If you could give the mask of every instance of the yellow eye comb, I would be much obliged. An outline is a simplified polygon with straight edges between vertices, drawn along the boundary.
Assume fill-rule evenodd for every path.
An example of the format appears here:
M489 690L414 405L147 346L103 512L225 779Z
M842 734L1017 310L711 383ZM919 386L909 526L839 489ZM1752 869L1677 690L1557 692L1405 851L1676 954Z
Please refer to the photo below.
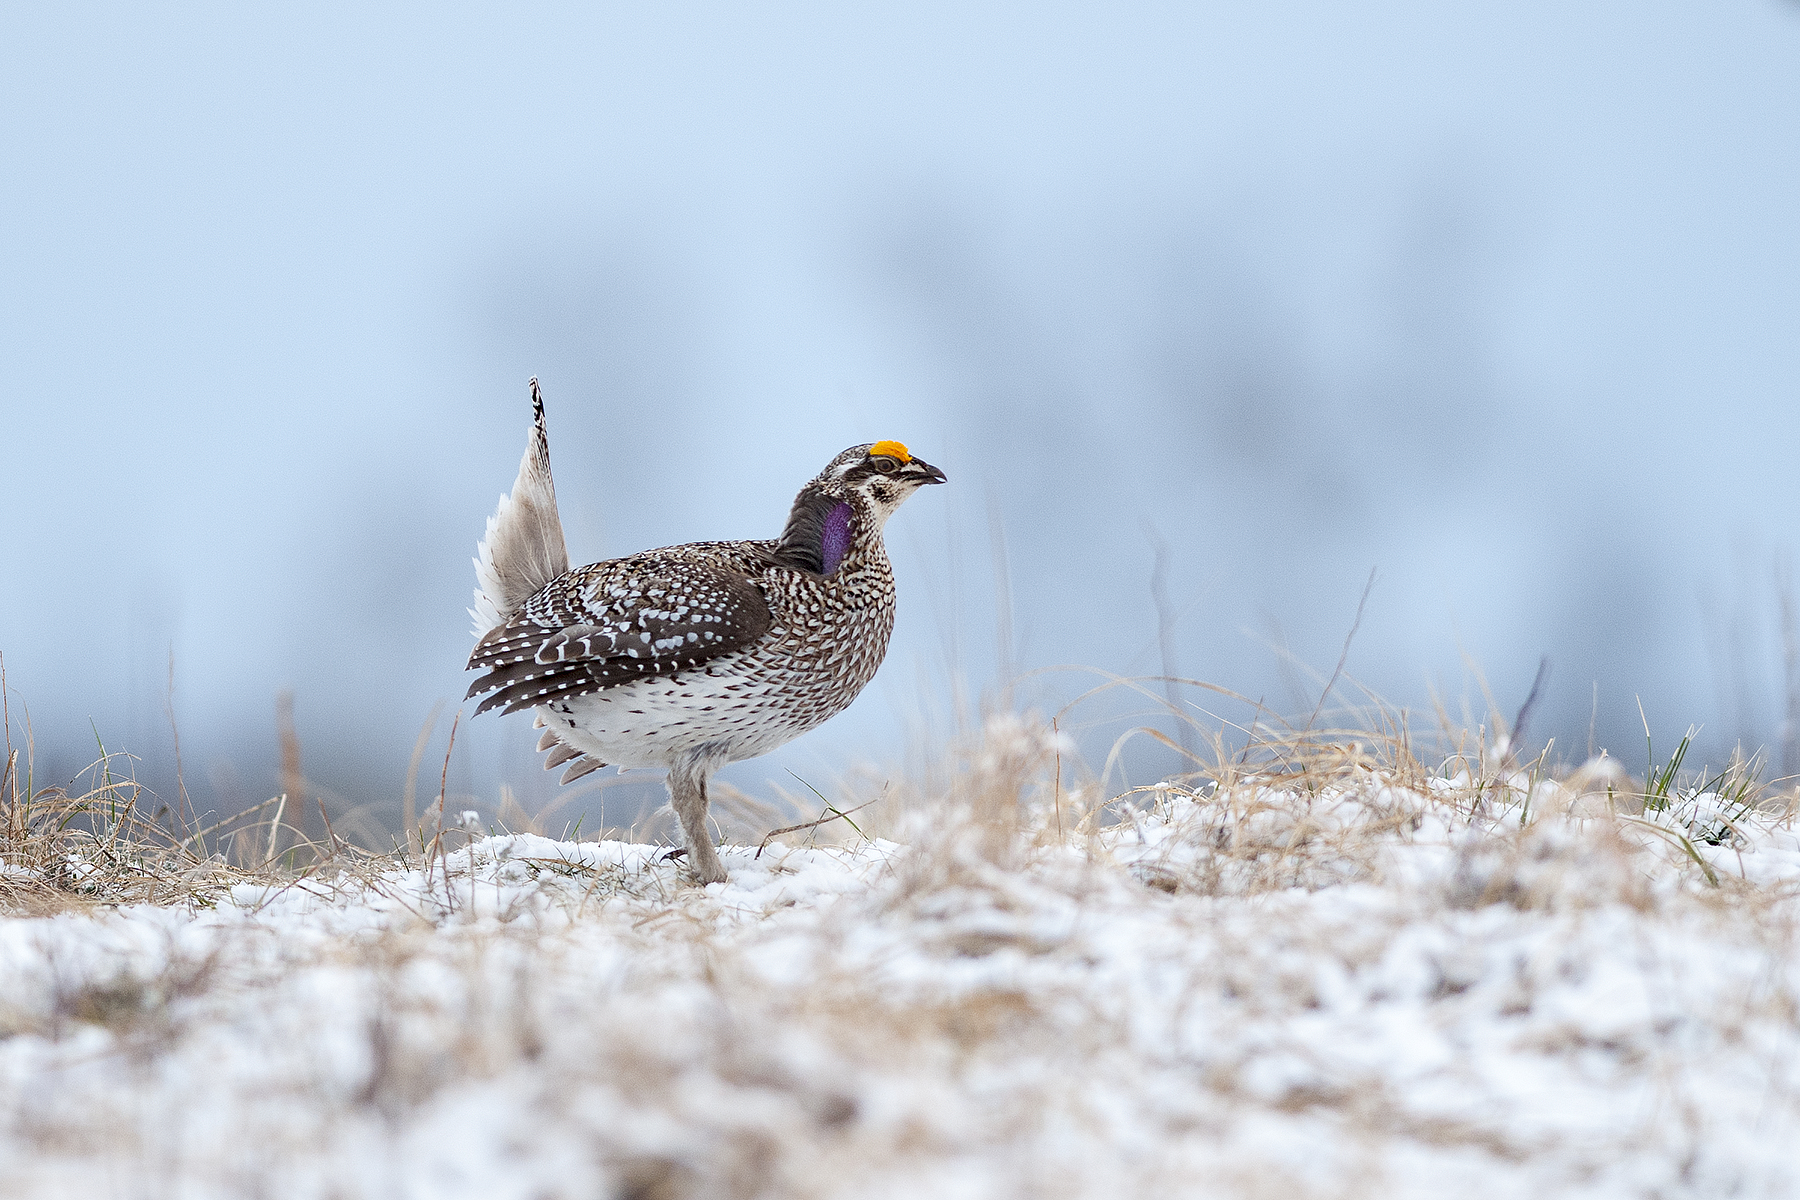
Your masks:
M902 443L892 440L884 440L876 443L870 447L868 453L871 457L880 456L892 457L903 463L910 462L912 458L911 454Z

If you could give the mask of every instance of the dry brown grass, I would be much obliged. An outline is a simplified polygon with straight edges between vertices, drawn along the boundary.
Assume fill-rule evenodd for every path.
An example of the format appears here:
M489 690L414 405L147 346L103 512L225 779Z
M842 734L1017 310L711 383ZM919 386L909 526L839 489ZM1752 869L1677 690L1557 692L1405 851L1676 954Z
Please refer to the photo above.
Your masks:
M137 781L133 756L101 747L95 760L67 783L38 784L29 740L24 747L9 748L0 777L0 914L29 915L139 903L210 905L235 882L289 882L331 869L367 872L386 864L384 855L339 836L321 801L315 800L324 837L308 837L298 821L302 807L285 793L218 820L200 822L184 802L168 803Z
M855 842L877 834L910 843L914 892L1013 873L1042 852L1079 848L1090 863L1112 861L1159 891L1241 895L1383 879L1387 849L1424 831L1460 835L1465 868L1453 904L1551 905L1572 862L1610 855L1620 864L1611 897L1648 903L1644 872L1631 864L1646 849L1682 849L1715 888L1730 882L1704 863L1686 832L1644 820L1658 781L1630 776L1611 758L1578 765L1512 761L1499 720L1472 731L1453 728L1442 713L1423 739L1403 715L1372 701L1357 728L1325 729L1281 721L1255 705L1251 721L1204 726L1190 713L1162 711L1189 726L1178 739L1147 723L1123 733L1097 768L1081 760L1066 733L1079 701L1052 718L1001 712L971 724L907 781L868 775L837 781L830 799L804 782L766 802L725 785L715 786L715 819L730 839L746 845L799 816L805 843ZM408 771L408 828L388 832L364 808L332 817L316 795L309 807L289 792L207 825L152 795L133 778L131 757L105 750L69 784L35 784L29 743L8 749L0 780L0 912L32 913L134 903L210 904L234 882L284 883L334 871L369 878L385 869L428 864L485 831L459 828L441 787L419 816L412 801L428 724ZM1716 777L1661 781L1664 794L1709 784L1761 819L1792 821L1796 793L1758 783L1755 763L1739 757ZM1185 770L1152 784L1116 785L1131 746L1147 741L1181 755ZM562 804L533 816L503 788L496 810L501 828L553 837ZM1163 853L1121 853L1121 827L1139 828L1146 819L1163 826ZM668 840L666 813L632 827L590 829L585 837ZM291 722L284 727L284 762L304 789ZM1134 688L1159 708L1165 702L1143 681L1115 680L1096 690Z
M1500 1112L1451 1117L1419 1109L1400 1083L1332 1067L1269 1084L1266 1048L1233 1032L1262 1022L1270 1037L1321 1012L1319 963L1377 963L1407 920L1455 922L1476 908L1546 924L1608 904L1641 915L1699 900L1697 928L1742 927L1741 912L1781 894L1693 862L1655 817L1656 787L1608 765L1517 764L1481 733L1426 743L1391 713L1331 731L1257 715L1234 740L1132 730L1122 741L1191 748L1179 774L1131 787L1116 782L1126 748L1090 768L1061 733L1069 720L1003 711L970 728L905 783L870 778L800 797L854 814L858 827L908 844L862 876L869 888L788 922L724 913L709 893L676 883L674 867L596 867L547 858L513 860L525 884L552 883L555 911L491 904L485 921L463 899L499 892L500 865L452 856L457 830L434 833L443 772L416 845L373 854L335 835L304 839L280 798L214 827L190 830L103 757L76 787L35 789L8 775L0 853L11 868L0 903L26 913L130 903L211 904L229 884L348 883L398 895L404 869L452 874L442 907L359 927L355 936L283 941L299 922L218 924L205 951L170 951L136 974L73 965L46 1007L0 1020L0 1030L69 1041L82 1026L103 1029L146 1059L204 1054L207 1031L242 1023L275 1060L238 1065L237 1099L204 1110L257 1155L251 1166L196 1142L182 1170L244 1195L302 1167L349 1194L380 1194L383 1177L335 1176L319 1145L392 1148L407 1133L526 1146L547 1157L580 1146L550 1194L718 1197L861 1195L908 1178L923 1195L944 1163L984 1163L989 1195L1180 1194L1205 1177L1219 1195L1354 1195L1207 1139L1248 1111L1310 1135L1343 1124L1374 1144L1403 1143L1517 1165L1542 1151ZM207 1097L171 1085L142 1097L96 1086L78 1094L102 1119L70 1120L53 1103L25 1115L45 1162L154 1162L154 1138L129 1154L118 1147L151 1127L133 1106ZM1307 894L1345 883L1394 885L1393 909L1315 927L1286 913L1331 916ZM1165 968L1132 976L1112 934L1167 932ZM1791 819L1788 794L1754 784L1738 767L1746 824ZM1790 992L1744 993L1744 1030L1795 1020ZM367 1064L333 1077L305 1057L318 1028ZM720 805L754 837L786 814L722 792ZM1451 867L1416 885L1395 849L1428 842ZM1431 1002L1453 1012L1470 984L1450 947ZM1127 1147L1107 1169L1057 1151L1077 1123L1088 1148ZM1613 1055L1577 1028L1534 1054ZM865 834L840 819L785 839L858 842ZM1520 993L1560 986L1562 967L1548 961ZM1091 982L1104 968L1136 982L1115 996ZM1136 1055L1162 1090L1138 1104ZM533 820L502 798L502 814L515 829ZM1386 1194L1373 1167L1363 1194ZM1141 1005L1162 1014L1143 1034Z
M0 780L0 893L0 910L39 913L61 908L130 903L175 902L203 894L221 864L201 849L206 836L219 830L197 830L194 837L184 836L167 805L156 805L130 774L129 756L105 752L70 785L34 786L29 758L14 751Z
M1079 758L1066 735L1081 700L1051 718L999 712L959 737L869 822L917 848L904 867L915 891L990 883L1035 862L1079 848L1090 865L1121 868L1157 891L1212 896L1245 896L1347 884L1395 882L1396 849L1423 841L1454 854L1456 869L1440 900L1453 909L1494 904L1546 910L1621 902L1642 909L1672 890L1703 897L1708 904L1765 905L1784 900L1794 888L1754 883L1725 852L1750 845L1763 829L1792 827L1800 802L1791 781L1764 783L1758 757L1735 753L1720 771L1681 769L1686 743L1636 776L1605 754L1579 764L1554 761L1549 748L1522 760L1499 713L1472 729L1458 726L1440 709L1423 729L1373 696L1338 729L1284 721L1242 697L1197 683L1253 711L1242 725L1172 710L1145 680L1111 680L1082 699L1123 687L1144 696L1155 719L1123 732L1097 767ZM1182 769L1153 783L1120 786L1130 748L1145 741L1179 757ZM1172 720L1189 726L1179 738L1166 732Z

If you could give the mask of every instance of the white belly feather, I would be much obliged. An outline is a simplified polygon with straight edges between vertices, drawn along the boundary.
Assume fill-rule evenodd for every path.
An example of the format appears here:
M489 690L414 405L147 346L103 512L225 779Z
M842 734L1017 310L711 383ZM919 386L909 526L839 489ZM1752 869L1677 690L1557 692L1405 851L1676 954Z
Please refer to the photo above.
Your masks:
M709 672L685 672L675 677L652 677L539 708L537 712L562 741L599 761L628 768L671 767L677 755L712 746L729 762L764 754L807 731L830 715L822 713L812 720L777 699L778 684L773 678L749 679L730 661L721 658Z

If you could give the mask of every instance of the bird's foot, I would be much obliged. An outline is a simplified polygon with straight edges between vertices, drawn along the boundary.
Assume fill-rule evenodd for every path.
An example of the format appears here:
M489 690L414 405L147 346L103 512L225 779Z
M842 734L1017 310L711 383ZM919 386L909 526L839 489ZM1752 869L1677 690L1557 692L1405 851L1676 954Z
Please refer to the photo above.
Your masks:
M680 860L689 860L687 874L703 885L718 882L724 882L728 876L716 854L708 845L699 857L690 856L687 847L679 847L668 850L656 859L658 863Z

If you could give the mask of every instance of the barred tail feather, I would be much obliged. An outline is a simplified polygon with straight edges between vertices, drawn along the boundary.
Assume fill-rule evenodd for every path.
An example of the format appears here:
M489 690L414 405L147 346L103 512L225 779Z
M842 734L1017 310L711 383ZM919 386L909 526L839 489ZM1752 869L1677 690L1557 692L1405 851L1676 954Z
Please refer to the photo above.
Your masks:
M495 627L535 592L568 570L569 563L555 497L549 458L546 422L538 379L530 380L533 409L533 429L511 493L500 498L495 514L489 518L474 562L478 585L471 614L477 639Z

